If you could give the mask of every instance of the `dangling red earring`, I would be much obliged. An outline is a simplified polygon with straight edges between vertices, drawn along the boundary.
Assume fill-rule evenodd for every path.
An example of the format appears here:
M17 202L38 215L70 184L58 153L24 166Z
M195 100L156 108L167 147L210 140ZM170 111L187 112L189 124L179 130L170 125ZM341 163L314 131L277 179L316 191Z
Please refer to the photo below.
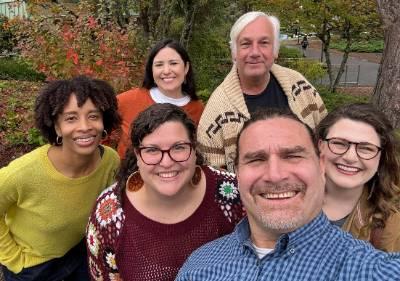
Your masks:
M192 185L195 186L200 182L202 176L201 171L201 167L197 165L194 172L193 176L191 180Z
M144 183L143 179L142 179L139 171L135 171L135 172L131 174L128 178L126 182L126 188L130 191L136 192L136 191L140 190Z

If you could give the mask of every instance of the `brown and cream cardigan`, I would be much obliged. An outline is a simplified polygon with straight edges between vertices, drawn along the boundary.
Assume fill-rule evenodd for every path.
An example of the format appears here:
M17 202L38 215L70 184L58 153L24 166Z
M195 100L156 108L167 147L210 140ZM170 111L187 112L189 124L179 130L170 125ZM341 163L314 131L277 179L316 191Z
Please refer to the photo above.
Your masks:
M236 138L243 125L244 121L250 118L241 88L236 65L234 64L230 72L219 86L215 90L210 97L201 117L198 129L198 136L199 148L205 157L208 164L217 167L224 167L233 172L236 147ZM325 106L320 96L313 86L299 73L296 71L274 64L271 69L271 73L275 76L287 97L290 109L305 123L314 128L327 113Z

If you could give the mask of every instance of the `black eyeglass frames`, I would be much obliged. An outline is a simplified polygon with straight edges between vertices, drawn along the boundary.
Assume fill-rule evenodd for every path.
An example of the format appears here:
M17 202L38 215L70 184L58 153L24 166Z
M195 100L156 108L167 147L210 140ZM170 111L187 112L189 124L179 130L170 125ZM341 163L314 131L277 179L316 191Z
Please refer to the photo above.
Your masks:
M368 160L375 158L379 153L382 149L382 148L373 144L366 142L352 142L345 139L339 138L326 138L325 141L327 142L329 150L333 153L338 155L342 155L346 153L352 145L355 145L355 149L356 153L361 159Z

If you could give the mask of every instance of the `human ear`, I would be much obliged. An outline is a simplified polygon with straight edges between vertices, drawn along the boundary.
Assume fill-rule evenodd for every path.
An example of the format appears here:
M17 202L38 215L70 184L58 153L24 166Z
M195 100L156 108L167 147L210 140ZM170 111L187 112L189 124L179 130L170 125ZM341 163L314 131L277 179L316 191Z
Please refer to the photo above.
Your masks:
M61 136L62 138L62 135L60 127L58 124L58 121L55 121L54 126L55 131L57 136Z
M184 70L185 74L186 76L189 70L190 64L188 61L185 66L185 72Z

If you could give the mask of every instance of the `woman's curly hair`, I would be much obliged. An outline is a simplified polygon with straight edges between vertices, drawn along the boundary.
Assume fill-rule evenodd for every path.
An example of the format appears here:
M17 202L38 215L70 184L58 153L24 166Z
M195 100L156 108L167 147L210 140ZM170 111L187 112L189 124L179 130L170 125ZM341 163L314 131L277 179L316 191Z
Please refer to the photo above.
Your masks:
M204 157L196 150L196 125L181 108L175 105L167 103L156 103L140 113L131 125L131 133L130 137L132 145L127 150L118 173L116 177L119 191L121 192L125 187L128 177L134 172L138 170L137 159L135 152L135 150L139 148L144 138L154 132L159 127L165 123L172 121L181 123L185 128L188 134L189 139L193 146L196 154L196 164L201 166L204 162Z
M399 141L396 137L394 129L390 122L383 113L370 104L364 103L356 103L340 107L329 113L320 123L316 129L316 134L317 140L325 139L328 134L329 130L335 123L341 119L348 119L361 122L368 124L374 128L380 139L382 148L378 171L366 184L370 195L368 200L372 209L366 227L371 229L376 228L384 228L386 221L392 212L399 212L400 202L400 170L399 147Z
M62 113L69 100L71 95L75 95L80 108L89 98L97 108L102 112L104 129L109 135L112 130L119 128L121 122L121 118L118 112L118 105L114 90L108 83L102 80L94 79L84 76L78 76L68 80L57 80L51 82L40 91L35 103L35 122L36 126L40 131L43 136L51 145L58 145L56 142L57 134L55 130L55 125L58 115Z

